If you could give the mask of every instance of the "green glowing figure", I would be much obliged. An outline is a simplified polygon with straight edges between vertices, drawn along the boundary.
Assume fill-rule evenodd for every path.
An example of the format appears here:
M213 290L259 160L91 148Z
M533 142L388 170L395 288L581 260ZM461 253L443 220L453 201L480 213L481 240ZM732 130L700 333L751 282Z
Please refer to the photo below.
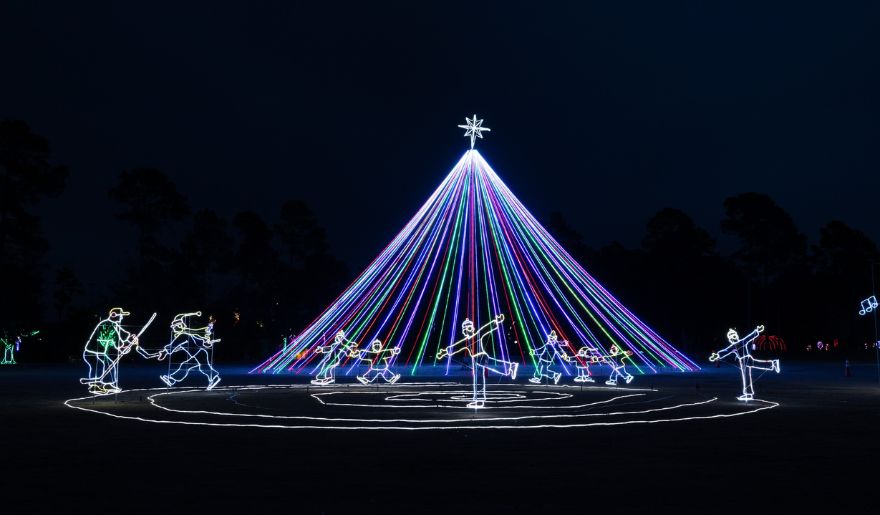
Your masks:
M0 361L0 365L14 365L18 363L15 360L14 353L20 350L21 343L23 338L36 335L40 331L34 331L28 334L18 335L13 339L11 339L6 335L0 339L0 343L3 343L4 352L2 361Z

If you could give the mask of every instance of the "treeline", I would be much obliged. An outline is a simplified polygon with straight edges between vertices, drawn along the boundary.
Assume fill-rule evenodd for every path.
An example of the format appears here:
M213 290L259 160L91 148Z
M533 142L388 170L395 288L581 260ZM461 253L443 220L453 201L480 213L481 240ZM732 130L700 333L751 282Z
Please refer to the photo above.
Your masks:
M78 359L81 347L98 317L117 304L132 312L131 324L144 320L155 310L199 310L216 320L216 331L225 343L217 347L218 359L251 361L264 357L280 343L282 335L297 331L314 318L346 285L350 276L342 262L329 254L325 234L309 207L299 199L283 202L275 220L267 221L253 211L242 211L227 219L212 210L192 211L188 199L163 172L152 168L136 168L122 171L107 195L117 208L115 216L132 227L137 238L134 249L119 248L127 239L108 233L105 243L94 250L120 257L121 276L112 281L107 297L90 299L71 267L62 267L52 276L42 260L48 248L32 207L39 201L62 193L68 170L51 165L48 142L19 121L0 121L0 204L0 280L3 284L0 329L13 333L42 327L41 339L46 345L28 343L29 359ZM163 311L146 340L165 337L163 322L175 313ZM48 317L45 298L51 296L56 317ZM120 276L115 269L107 277Z
M725 335L730 326L746 333L760 323L767 327L766 335L781 338L787 350L802 357L844 359L874 359L874 328L872 316L859 316L859 302L872 294L872 266L880 265L879 249L868 236L840 221L830 221L820 229L818 242L811 245L788 214L767 195L747 192L724 200L725 215L718 228L737 242L736 249L726 254L719 253L715 239L681 210L665 207L648 221L640 248L628 249L616 243L596 249L586 244L583 237L557 213L550 216L547 225L565 247L621 301L673 343L698 358L726 344Z
M120 220L130 225L137 236L134 249L116 248L125 240L108 234L107 247L94 250L129 257L117 265L123 270L110 286L106 299L88 295L71 267L50 270L43 262L48 247L33 206L62 193L69 172L51 162L49 143L20 121L1 121L0 132L0 331L17 332L40 327L43 343L28 345L28 361L78 359L82 344L99 314L118 304L145 319L152 311L161 309L202 310L205 316L214 316L223 345L217 346L218 360L255 362L279 346L282 336L298 332L331 302L352 277L341 261L329 254L325 233L308 206L298 199L285 201L270 222L250 210L226 218L211 210L193 211L186 196L160 170L139 167L123 171L107 193ZM811 245L789 215L768 196L749 192L726 199L719 229L737 242L735 251L721 253L712 235L679 209L665 208L649 219L640 248L626 248L616 243L600 248L592 248L576 228L554 212L544 222L564 247L629 308L677 346L699 359L721 346L729 326L746 331L760 323L786 343L787 352L820 357L873 358L873 320L858 315L859 301L871 294L871 267L880 260L877 247L869 237L837 220L822 226L818 241ZM834 343L833 352L817 355L816 342ZM161 321L150 333L164 330Z

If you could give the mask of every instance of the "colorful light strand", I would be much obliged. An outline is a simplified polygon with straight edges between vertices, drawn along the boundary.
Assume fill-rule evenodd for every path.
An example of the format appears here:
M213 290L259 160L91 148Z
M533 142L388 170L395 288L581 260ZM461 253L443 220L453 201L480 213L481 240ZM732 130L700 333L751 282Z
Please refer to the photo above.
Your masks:
M453 358L438 359L439 351L457 340L459 321L468 319L478 326L500 312L508 313L510 326L491 334L485 343L487 354L505 360L537 365L532 353L543 344L543 336L555 330L579 363L584 359L570 345L587 346L602 356L609 356L611 347L633 354L630 358L638 372L657 371L658 367L669 367L682 372L700 368L640 320L583 269L520 202L476 150L468 150L407 225L349 287L289 344L252 371L268 373L303 372L314 373L324 367L317 351L325 337L343 331L355 340L380 340L391 347L400 349L396 365L405 365L413 376L422 365L443 366L448 373ZM349 373L359 361L345 355L338 358Z

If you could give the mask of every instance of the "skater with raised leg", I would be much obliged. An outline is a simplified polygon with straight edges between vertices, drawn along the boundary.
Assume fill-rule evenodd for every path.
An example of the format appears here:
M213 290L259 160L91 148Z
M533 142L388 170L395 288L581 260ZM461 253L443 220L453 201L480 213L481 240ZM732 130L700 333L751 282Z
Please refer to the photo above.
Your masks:
M486 400L486 373L490 372L515 379L518 368L518 363L501 360L490 356L486 350L483 340L499 329L505 315L500 314L492 320L477 330L469 319L465 319L462 325L462 331L464 338L452 344L446 348L441 348L437 354L437 359L467 351L471 358L473 389L473 399L466 407L473 408L484 408Z
M750 353L754 341L765 329L763 325L759 325L750 333L741 339L735 329L730 329L727 334L729 345L723 349L710 355L709 360L714 362L731 355L735 357L740 370L742 382L742 394L736 399L747 402L754 399L754 390L752 374L753 369L768 371L780 372L780 363L778 359L770 360L757 360Z

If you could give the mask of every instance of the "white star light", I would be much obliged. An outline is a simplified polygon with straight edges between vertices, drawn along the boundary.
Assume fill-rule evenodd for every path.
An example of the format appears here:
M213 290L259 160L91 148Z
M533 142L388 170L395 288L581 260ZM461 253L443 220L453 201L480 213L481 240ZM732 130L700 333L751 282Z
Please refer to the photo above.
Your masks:
M474 148L475 138L483 138L481 131L491 131L491 129L482 127L483 119L478 120L474 114L473 119L465 118L466 122L466 125L458 125L459 128L466 129L465 137L470 137L472 150Z

